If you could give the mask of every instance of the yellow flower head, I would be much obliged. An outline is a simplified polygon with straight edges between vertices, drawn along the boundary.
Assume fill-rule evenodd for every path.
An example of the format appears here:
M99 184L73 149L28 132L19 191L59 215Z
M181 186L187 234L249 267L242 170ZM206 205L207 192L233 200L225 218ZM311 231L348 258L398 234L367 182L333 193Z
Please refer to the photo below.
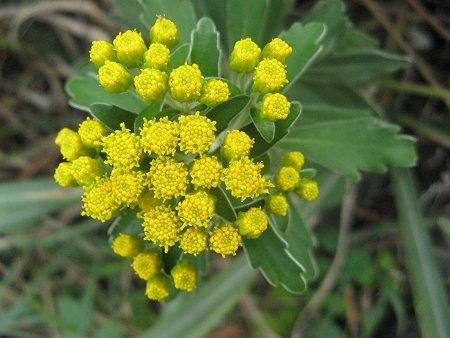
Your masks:
M170 273L173 279L175 288L186 291L192 291L196 287L197 283L197 270L193 264L186 260L180 260L172 269Z
M227 83L223 81L216 79L210 79L203 84L201 92L200 101L201 102L209 106L213 107L219 104L227 101L230 94L229 88Z
M282 216L286 216L289 206L287 199L285 195L281 193L276 193L278 194L270 195L268 198L266 202L266 207L268 212L277 215Z
M268 93L264 95L261 106L260 113L262 117L270 121L283 120L287 118L290 112L290 108L291 104L288 100L287 97L282 94L278 93Z
M131 265L138 277L144 280L148 280L159 274L161 270L162 266L162 261L159 253L155 252L141 252L134 257Z
M150 30L150 38L152 43L160 43L165 45L169 48L173 47L178 43L179 39L177 27L175 23L168 19L164 17L158 17L153 25Z
M272 183L261 175L261 170L263 166L262 162L254 163L249 157L243 157L239 160L230 161L228 168L224 169L222 179L225 184L227 190L230 190L232 195L237 198L240 198L242 202L247 198L253 198L268 192L268 188L272 187Z
M82 197L83 205L83 210L81 214L104 222L110 219L115 216L120 206L112 197L112 192L111 181L107 178L100 178L86 191Z
M206 234L205 229L196 227L188 227L185 231L181 236L180 241L180 247L185 253L190 254L196 256L207 249L208 245L207 243L208 239L208 235Z
M71 161L81 156L88 156L92 154L92 150L84 146L80 137L77 132L68 128L64 128L60 130L55 139L55 143L60 147L60 151L62 155L66 160Z
M170 292L169 289L170 281L168 277L162 274L159 274L147 281L145 295L151 300L160 301L169 296Z
M183 222L183 228L187 226L208 227L208 224L214 215L215 211L215 201L213 197L204 191L199 191L186 195L183 201L179 202L176 208L178 215Z
M119 256L131 258L135 256L141 252L143 243L139 236L135 235L131 235L122 233L118 233L120 234L113 240L112 245L113 252Z
M141 65L143 59L143 55L147 49L145 42L142 37L140 33L135 30L130 30L118 34L113 41L113 44L116 50L117 54L117 58L119 62L127 66L134 67Z
M86 156L81 156L76 159L72 161L72 165L73 175L79 185L83 187L88 187L94 183L97 177L102 176L105 172L103 166L103 161Z
M266 214L259 208L254 207L244 212L239 212L238 216L234 224L238 228L240 235L250 238L257 238L267 229L268 221Z
M100 142L102 138L108 134L108 132L105 126L102 122L98 120L92 119L88 117L88 118L81 122L78 129L78 133L80 137L82 142L86 147L91 148L98 148L102 147Z
M197 111L194 115L182 116L179 117L179 124L180 128L179 143L180 150L187 154L188 153L201 154L208 151L215 139L215 133L216 128L215 126L216 122L211 120L205 116L200 115L200 112Z
M251 40L251 38L246 38L240 40L236 42L232 51L230 55L229 62L231 70L240 73L248 73L252 72L258 62L261 50L256 43Z
M113 169L110 178L112 186L112 194L114 199L119 203L125 203L129 205L132 205L138 202L139 198L142 193L144 188L145 178L144 174L138 170L125 170L118 168L120 169Z
M296 151L298 152L289 152L284 155L282 159L282 165L284 166L288 166L292 167L298 171L300 171L301 170L303 166L305 161L304 159L304 155L300 152Z
M218 160L216 156L203 156L193 161L193 164L190 170L191 182L195 188L206 188L217 187L220 181L222 166Z
M253 76L253 85L252 90L263 93L275 92L285 86L288 82L286 76L286 72L285 65L275 59L263 59L256 67Z
M125 92L129 87L132 81L132 76L125 67L121 64L117 62L109 61L105 61L104 65L99 68L98 73L98 79L101 86L109 93L118 93Z
M163 200L164 201L168 199L183 196L186 190L188 182L188 170L183 162L179 162L170 157L165 157L161 156L151 162L151 167L147 176L149 180L149 186L154 192L155 197Z
M144 67L154 68L163 71L165 70L169 61L170 55L170 51L168 47L163 44L159 43L151 43L149 48L144 54Z
M125 128L125 123L120 123L121 130L117 130L113 133L103 138L102 143L103 147L102 152L106 153L107 157L106 164L109 164L117 168L131 169L138 166L143 154L143 150L140 144L139 137L129 130Z
M72 162L61 162L55 170L54 177L55 180L60 186L65 187L70 187L77 186L77 182L74 176L74 175L72 167Z
M144 215L143 227L145 236L144 239L164 247L166 253L169 247L173 246L179 239L179 234L181 227L181 222L174 212L170 207L162 205L147 211Z
M303 179L301 179L295 191L298 195L301 198L308 201L313 201L318 198L319 192L319 188L317 182L313 180Z
M276 184L276 186L280 191L289 192L293 191L299 182L300 178L300 175L298 171L292 167L281 167L275 178Z
M238 130L233 130L228 132L228 133L224 140L221 150L222 156L229 161L233 160L237 160L243 157L248 157L251 149L254 143L254 139L250 138L245 132Z
M102 40L92 41L90 52L90 61L98 68L104 65L105 61L116 61L117 59L116 52L113 45L106 41Z
M150 154L163 155L174 155L178 144L179 127L178 122L169 120L168 117L164 117L156 121L156 119L148 120L144 118L144 122L143 126L140 130L141 142L143 149Z
M222 224L211 231L209 240L210 244L210 249L219 254L223 257L226 255L235 255L240 245L241 245L242 239L237 229L229 224Z
M268 58L272 58L277 60L283 63L285 62L286 58L290 56L292 52L292 47L283 40L279 38L273 38L272 41L265 45L262 51L261 55L261 59Z
M134 78L134 84L137 94L145 100L143 101L150 102L155 101L163 98L167 90L167 74L157 69L151 68L146 68L141 70L140 74Z
M201 95L201 91L203 83L203 77L199 68L197 64L189 65L185 64L175 69L170 73L168 82L172 98L181 102L186 102L197 101Z

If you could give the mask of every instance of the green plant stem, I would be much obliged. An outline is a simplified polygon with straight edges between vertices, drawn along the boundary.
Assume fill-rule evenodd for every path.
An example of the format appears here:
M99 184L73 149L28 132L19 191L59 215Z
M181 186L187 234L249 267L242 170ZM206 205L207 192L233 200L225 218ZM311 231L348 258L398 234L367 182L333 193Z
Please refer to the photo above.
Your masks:
M413 83L405 82L401 82L389 80L381 80L373 82L383 88L389 89L409 94L416 94L422 96L439 98L445 100L450 100L450 90L443 88L422 85L418 85Z
M415 308L422 336L426 338L444 338L449 336L448 308L442 279L437 268L432 252L431 242L419 201L419 197L415 185L415 180L411 169L393 168L390 173L398 216L399 228L402 236L404 255L408 272L410 278Z

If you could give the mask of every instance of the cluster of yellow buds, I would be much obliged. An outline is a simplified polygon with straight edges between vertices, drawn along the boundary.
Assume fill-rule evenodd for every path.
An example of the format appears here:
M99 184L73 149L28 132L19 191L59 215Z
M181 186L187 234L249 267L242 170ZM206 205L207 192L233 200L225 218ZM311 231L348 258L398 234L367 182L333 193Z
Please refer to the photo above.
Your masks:
M203 79L199 65L187 63L166 72L171 54L170 50L179 42L177 26L167 18L158 17L149 32L151 42L148 48L139 32L131 31L120 33L111 44L105 41L93 41L90 53L91 60L98 68L98 83L109 93L118 93L133 89L146 103L161 99L162 105L177 109L177 114L161 114L154 118L144 119L134 131L122 121L118 130L111 130L99 120L88 118L80 124L78 130L62 129L55 140L65 161L56 168L54 178L62 187L80 186L84 189L82 214L104 222L131 210L135 211L141 227L131 234L120 232L112 241L112 250L120 256L132 259L131 265L137 276L147 282L145 294L152 300L161 300L169 296L172 286L179 290L190 291L197 286L197 271L190 259L206 251L211 251L224 257L236 254L244 239L258 239L269 226L268 214L287 215L289 205L285 194L295 191L302 198L311 202L318 196L317 182L299 177L305 160L300 152L286 153L277 175L263 174L264 164L251 156L255 140L248 134L238 128L217 132L217 122L208 117L209 108L202 111L199 102L209 107L214 107L229 100L230 93L227 82L219 79ZM253 73L253 90L264 94L260 103L262 116L271 121L287 118L291 105L286 97L278 92L287 82L284 62L293 49L278 37L261 49L248 38L237 42L230 58L230 69L242 73ZM233 220L216 213L219 194L248 203L248 207L241 208ZM163 257L172 247L182 251L182 259L169 269L163 262ZM251 203L256 200L262 202L257 205Z

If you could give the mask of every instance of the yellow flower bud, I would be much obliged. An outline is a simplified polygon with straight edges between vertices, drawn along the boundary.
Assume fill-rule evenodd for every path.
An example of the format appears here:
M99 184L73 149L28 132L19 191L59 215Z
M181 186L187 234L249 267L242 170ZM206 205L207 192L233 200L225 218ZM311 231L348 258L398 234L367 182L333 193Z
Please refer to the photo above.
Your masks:
M252 147L254 143L254 139L250 138L245 132L238 130L229 131L223 142L221 149L221 153L224 158L229 161L233 160L237 160L243 157L249 156Z
M145 177L144 173L138 170L134 170L120 169L113 169L110 178L112 186L112 194L114 199L119 203L125 203L129 205L135 204L138 200L144 189Z
M68 128L62 128L55 139L55 143L60 147L60 151L62 155L66 160L71 161L81 156L89 156L93 154L92 150L85 147L78 133L75 131Z
M169 289L170 281L168 277L162 274L159 274L147 281L145 294L151 300L160 301L165 298L169 296L170 292Z
M171 93L173 99L177 100L181 102L188 102L197 101L201 95L201 91L203 83L203 77L199 68L197 64L189 65L185 64L175 69L170 73L168 82Z
M95 181L97 177L101 177L105 172L103 166L103 161L86 156L81 156L76 159L72 161L72 165L73 175L79 185L83 187L88 187L92 185Z
M117 54L117 58L119 62L127 66L132 67L141 66L143 59L143 55L147 49L147 48L140 32L139 34L136 30L129 30L123 33L119 33L113 41L113 44L116 50Z
M284 166L288 166L292 167L298 171L300 171L302 168L304 164L304 155L300 152L288 152L283 156L282 161L282 165Z
M108 132L105 126L101 121L89 118L88 118L81 123L80 124L78 130L78 134L79 134L82 142L86 147L91 148L101 148L101 139L108 134Z
M259 208L254 207L244 212L239 212L238 216L234 224L238 228L240 235L250 238L257 238L267 229L268 221L266 214Z
M210 249L215 252L225 257L225 255L235 255L242 241L240 234L236 228L229 224L223 224L213 229L210 233Z
M222 166L218 160L216 156L203 156L193 161L193 164L190 170L191 182L195 188L206 188L217 187L220 181Z
M175 288L186 291L192 291L196 287L197 283L197 270L193 264L186 260L180 260L172 269L170 273L173 279Z
M285 65L275 59L263 59L256 67L253 76L253 84L252 91L264 93L275 92L279 90L283 87L288 83L286 76L286 72Z
M164 44L158 43L151 43L149 48L144 54L144 67L154 68L163 71L165 70L169 61L170 57L170 50Z
M215 201L213 197L204 191L199 191L192 193L185 196L184 200L178 203L176 210L178 211L178 215L183 222L183 228L187 226L208 227L208 224L214 215L215 211Z
M112 192L111 181L107 178L100 178L86 191L82 197L83 205L83 210L81 214L104 222L110 219L115 216L120 206L120 204L115 201L112 196Z
M173 246L179 239L179 235L181 228L181 222L175 213L170 207L162 205L154 208L148 211L144 214L144 220L142 224L145 236L144 239L164 247L166 253L169 247Z
M179 40L178 31L176 24L170 20L164 17L158 17L153 25L150 29L150 39L152 43L160 43L165 45L169 48L173 47L177 44Z
M116 62L110 61L105 61L104 65L99 68L98 75L99 83L107 92L112 93L120 93L126 91L129 87L132 81L132 76L122 64Z
M74 177L74 173L72 167L72 162L61 162L55 170L54 177L55 181L61 186L64 187L70 187L77 186L77 182L75 178Z
M201 102L211 107L213 107L219 104L227 101L230 94L229 88L227 83L223 81L216 79L210 79L203 84L201 92L200 101Z
M215 133L216 129L215 126L216 122L211 120L205 116L200 115L200 112L197 111L194 115L182 116L179 117L180 134L179 137L179 146L180 150L187 154L188 153L201 154L208 151L215 139Z
M261 55L261 59L268 58L272 58L284 63L286 59L292 52L292 47L288 45L285 41L279 38L274 38L272 41L265 45L262 51Z
M143 101L150 102L155 101L163 98L167 90L167 74L157 69L151 68L146 68L141 70L141 73L134 78L134 84L137 94L145 100Z
M252 41L251 38L246 38L240 40L236 42L232 51L230 55L229 62L231 70L240 73L248 73L252 72L258 62L261 51L257 44Z
M281 167L275 178L276 183L276 187L281 191L288 192L293 191L299 182L300 178L300 175L298 171L292 167Z
M117 59L116 52L113 45L106 41L102 40L92 41L90 52L90 61L98 68L104 65L105 61L116 61Z
M142 240L136 235L131 235L122 233L118 233L120 234L113 240L112 245L113 252L119 256L131 258L135 256L142 251Z
M267 210L270 213L281 216L286 216L289 206L287 199L285 195L281 193L277 193L279 194L270 195L267 200L266 204Z
M208 245L207 240L208 242L208 236L206 233L204 228L188 227L185 231L181 236L180 243L180 247L185 253L190 254L196 256L207 249Z
M153 119L149 121L144 118L144 122L143 126L140 130L141 142L144 150L150 154L163 155L174 155L178 144L179 127L178 122L169 120L168 117L163 117L157 121Z
M297 193L299 197L307 201L313 201L318 198L319 192L319 188L317 182L313 180L303 179L301 179L295 192Z
M266 119L273 122L279 120L283 120L287 118L290 112L290 108L291 104L288 100L287 97L279 93L266 93L263 98L260 111L261 116Z
M155 252L141 252L134 257L131 265L138 277L144 280L148 280L159 274L161 270L162 266L162 261L159 253Z

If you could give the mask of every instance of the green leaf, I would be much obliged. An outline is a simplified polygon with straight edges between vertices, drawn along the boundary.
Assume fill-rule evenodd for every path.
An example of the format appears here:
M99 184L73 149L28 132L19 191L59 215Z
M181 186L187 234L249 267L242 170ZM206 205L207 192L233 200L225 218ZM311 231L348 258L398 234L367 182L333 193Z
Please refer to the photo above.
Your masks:
M227 101L220 104L210 110L207 116L212 120L216 121L216 133L219 134L228 127L228 125L233 118L244 109L246 108L250 100L250 97L245 95L240 95L233 97Z
M229 265L216 276L200 286L192 292L188 294L181 294L174 300L167 304L164 304L163 310L155 326L141 335L141 337L162 337L167 338L194 337L198 338L205 337L218 325L223 317L236 303L240 298L256 275L256 271L249 268L246 258L241 254ZM201 319L201 325L198 324Z
M113 14L118 17L120 25L127 29L137 29L137 31L141 32L144 39L147 41L149 40L149 36L148 29L139 19L141 19L142 10L142 6L136 1L112 0L114 4L114 10Z
M219 33L217 31L214 23L211 19L204 17L198 21L196 29L192 34L192 45L190 53L190 58L191 64L197 64L199 67L203 76L208 77L220 76L220 58L221 54L220 49Z
M363 49L372 49L377 48L378 44L377 40L361 31L354 28L350 28L346 30L344 35L338 42L334 51L335 53L340 54L344 54L349 53L356 52Z
M148 120L150 120L159 116L160 115L163 102L159 101L158 101L150 103L141 113L140 111L139 115L135 118L134 123L134 131L135 133L139 133L140 128L142 128L144 122L144 118Z
M300 171L300 177L303 179L313 179L317 173L317 170L312 168L305 168Z
M268 282L274 286L281 286L291 293L302 293L307 287L305 277L304 279L302 268L285 252L285 244L276 234L270 225L265 232L257 239L243 239L245 251L251 263L254 268L259 268Z
M123 122L128 129L134 130L134 121L136 117L136 114L122 109L118 107L107 104L99 103L93 104L90 107L91 114L103 123L112 130L116 130L120 129L120 124Z
M268 143L272 142L275 136L275 123L261 117L257 109L251 109L250 115L254 125L263 139Z
M156 20L157 16L164 16L173 21L177 25L180 44L186 43L190 43L190 36L191 32L195 27L197 19L191 1L187 0L138 0L144 10L143 19L144 17L144 24L149 28L153 25Z
M188 58L190 49L190 44L185 44L179 45L171 54L168 65L167 64L166 73L169 74L174 69L180 66L185 64Z
M399 134L399 127L381 121L369 116L354 116L355 111L350 111L345 118L337 113L333 119L330 115L330 111L325 110L320 113L328 114L326 119L321 119L320 114L316 112L317 120L295 126L287 137L281 142L280 146L287 150L302 151L306 158L352 179L357 180L361 177L358 170L385 172L388 166L413 166L416 161L416 153L414 147L414 140L410 137ZM310 113L305 113L306 117Z
M276 36L282 29L287 17L291 12L291 10L295 1L293 0L280 0L276 1L268 1L268 9L266 10L267 16L265 22L265 30L263 38L263 42L269 41Z
M119 233L132 234L140 234L142 231L142 219L137 218L136 213L137 215L137 210L133 210L126 208L121 210L119 215L114 219L114 221L109 228L108 231L109 240L111 241L117 237Z
M303 26L299 23L294 23L287 32L285 32L279 36L292 46L293 50L292 54L286 60L287 77L289 82L283 90L285 93L296 82L318 56L323 48L319 44L324 36L327 27L321 23L311 23Z
M261 136L253 124L247 126L242 130L255 139L254 145L251 151L251 156L254 158L258 157L262 155L266 152L278 142L288 135L290 127L296 122L300 115L302 110L302 105L298 102L291 102L291 107L289 115L287 119L283 120L279 120L275 122L275 136L271 142L266 142Z
M217 215L218 215L230 223L233 223L236 219L236 212L235 212L229 197L222 187L218 187L210 190L210 193L216 197L215 206L215 211Z
M81 77L77 76L68 80L65 88L71 98L70 102L71 106L90 113L90 105L97 103L102 103L116 106L120 108L137 114L145 108L146 104L136 95L130 92L126 92L118 94L114 94L108 93L100 86L96 77L90 76Z

